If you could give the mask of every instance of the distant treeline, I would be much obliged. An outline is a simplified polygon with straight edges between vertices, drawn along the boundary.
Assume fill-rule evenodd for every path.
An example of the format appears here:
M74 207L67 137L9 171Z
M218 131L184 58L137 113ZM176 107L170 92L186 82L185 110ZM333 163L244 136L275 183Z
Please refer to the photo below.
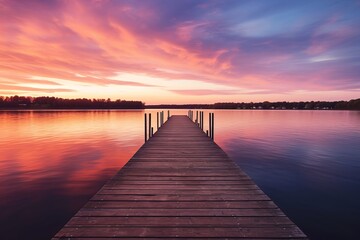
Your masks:
M252 103L254 102L246 103L238 103L230 102L210 104L193 104L171 105L147 105L146 108L155 108L178 109L191 109L195 108L204 109L288 109L311 110L360 110L360 98L348 101L334 101L330 102L324 101L318 101L296 102L267 102L269 101L262 102Z
M141 109L145 108L145 104L140 101L131 101L119 100L111 101L111 99L88 99L84 98L74 99L68 99L53 97L32 97L16 96L6 97L0 96L0 109Z
M318 101L296 102L267 102L269 101L253 103L254 102L246 103L243 102L239 103L229 102L210 104L189 104L173 105L169 104L155 105L147 105L140 101L135 101L117 100L113 101L110 99L88 99L84 98L74 99L68 99L53 97L34 97L14 96L6 97L0 96L0 109L142 109L146 108L153 109L157 108L174 109L192 109L196 108L201 109L297 109L301 110L305 109L312 110L360 110L360 98L348 101Z

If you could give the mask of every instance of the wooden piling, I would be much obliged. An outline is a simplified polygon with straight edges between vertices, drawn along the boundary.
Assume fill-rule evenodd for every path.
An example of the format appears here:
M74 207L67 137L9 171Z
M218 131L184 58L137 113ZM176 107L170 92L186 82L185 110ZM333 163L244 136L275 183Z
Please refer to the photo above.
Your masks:
M161 118L160 117L161 121L161 125L160 123L161 127L163 124L163 111L160 112Z
M212 136L211 137L213 141L214 139L214 113L212 113L212 128L211 133L212 131Z
M144 117L144 121L145 125L144 127L145 133L144 135L145 139L145 143L147 140L147 115L145 112Z
M204 128L204 112L202 112L202 131Z
M212 120L211 113L209 113L209 136L211 139L211 129L212 131L211 124L212 124L211 121Z
M157 129L158 131L160 127L159 126L159 112L157 112Z
M151 127L152 129L151 124L151 113L149 113L149 127L148 128L149 132L148 136L149 134L149 139L151 136Z

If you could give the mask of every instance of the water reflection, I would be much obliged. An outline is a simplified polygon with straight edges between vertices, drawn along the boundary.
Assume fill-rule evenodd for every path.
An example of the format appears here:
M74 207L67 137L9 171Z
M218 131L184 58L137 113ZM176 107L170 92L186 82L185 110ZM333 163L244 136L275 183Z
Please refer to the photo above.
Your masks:
M358 205L360 198L360 150L357 146L360 142L360 116L358 112L314 111L243 111L239 112L224 112L217 115L217 131L217 141L224 149L289 216L313 239L357 239L358 231L353 222L359 222L360 209ZM235 114L237 121L233 121Z
M101 187L104 182L115 174L128 160L135 152L142 143L142 111L18 111L0 113L1 132L0 149L0 207L1 211L0 222L5 228L5 239L24 239L31 235L36 239L47 239L53 234ZM45 223L47 226L46 230L42 229ZM18 231L23 228L27 231Z
M103 111L0 111L0 209L1 213L0 218L4 239L27 239L30 235L34 239L48 239L111 177L119 170L143 143L143 111ZM313 239L355 239L358 235L356 225L359 221L360 211L358 204L360 200L360 148L356 147L360 144L360 113L345 111L224 111L215 111L215 140L298 225ZM208 128L208 111L205 111L204 128ZM145 111L153 114L153 126L156 126L155 118L157 110ZM186 110L174 110L171 114L186 114Z

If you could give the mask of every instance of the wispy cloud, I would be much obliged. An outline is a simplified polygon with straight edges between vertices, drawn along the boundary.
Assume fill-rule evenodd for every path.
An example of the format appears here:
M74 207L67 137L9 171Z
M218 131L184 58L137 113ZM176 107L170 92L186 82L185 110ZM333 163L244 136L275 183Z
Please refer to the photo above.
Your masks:
M240 93L238 91L230 90L210 90L206 89L202 90L201 89L199 90L170 90L173 92L183 95L190 95L194 96L203 95L235 95Z
M47 93L66 92L71 92L75 91L71 89L59 88L44 88L28 87L20 86L16 85L0 84L0 88L2 91L7 90L6 92L7 92L10 94L17 94L17 92L32 92Z

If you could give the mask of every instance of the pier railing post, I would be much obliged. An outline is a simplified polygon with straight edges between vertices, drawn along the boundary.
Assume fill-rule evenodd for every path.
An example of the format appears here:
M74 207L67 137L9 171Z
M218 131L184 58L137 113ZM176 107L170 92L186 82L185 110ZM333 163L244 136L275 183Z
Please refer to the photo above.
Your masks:
M144 135L145 139L145 143L147 140L147 115L145 112L144 117L145 128L144 126L145 133Z
M199 128L201 129L202 115L202 111L200 111L199 114Z
M149 139L151 136L151 113L149 113L149 130L148 128L149 132Z
M204 112L202 112L202 131L204 128Z
M159 112L157 112L157 131L159 128Z
M164 113L165 112L161 111L161 127L163 125L164 121Z
M211 113L209 113L209 136L211 139L211 121L212 117L211 119Z
M214 139L214 113L212 113L212 128L211 133L212 131L212 136L211 137L213 141Z
M201 111L199 111L199 117L198 126L201 130Z
M214 139L214 113L209 113L209 130L207 132L208 137L210 137L213 141Z
M170 117L170 110L168 110L167 119L168 121Z

